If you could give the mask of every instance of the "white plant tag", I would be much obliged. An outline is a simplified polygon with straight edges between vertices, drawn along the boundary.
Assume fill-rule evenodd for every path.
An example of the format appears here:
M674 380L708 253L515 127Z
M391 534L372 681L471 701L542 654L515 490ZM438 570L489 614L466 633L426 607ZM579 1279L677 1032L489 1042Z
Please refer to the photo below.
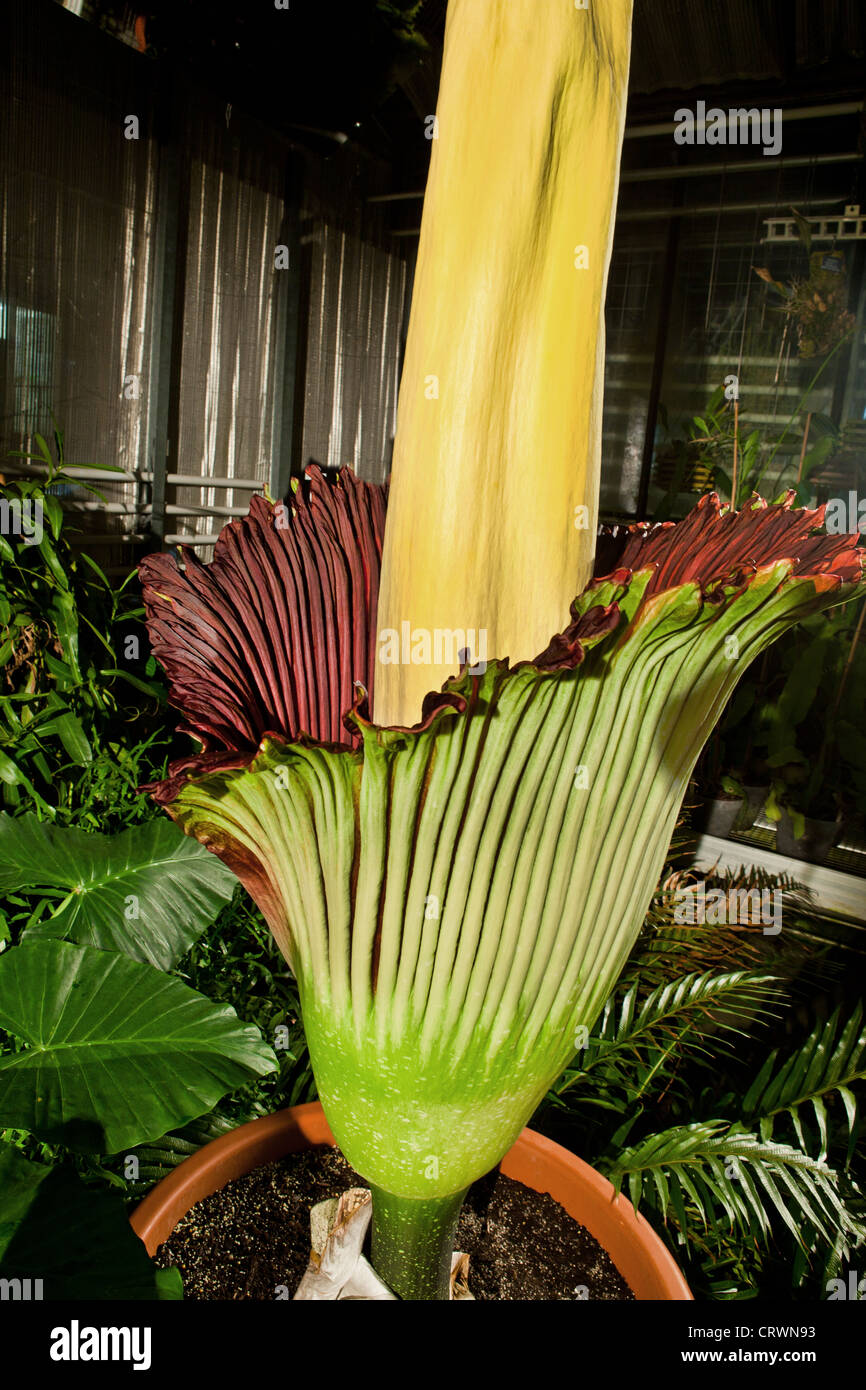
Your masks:
M361 1251L372 1215L372 1202L369 1190L353 1187L340 1196L316 1204L311 1211L311 1252L308 1266L294 1297L295 1301L396 1301L396 1297L376 1273ZM468 1290L468 1255L455 1252L452 1257L451 1280L451 1299L460 1301L474 1298Z

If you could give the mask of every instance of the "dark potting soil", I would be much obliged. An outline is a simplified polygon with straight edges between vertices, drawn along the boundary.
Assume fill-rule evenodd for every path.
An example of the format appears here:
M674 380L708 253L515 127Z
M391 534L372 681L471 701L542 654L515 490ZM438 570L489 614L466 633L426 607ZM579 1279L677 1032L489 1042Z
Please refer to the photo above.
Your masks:
M182 1272L185 1298L222 1300L292 1298L307 1265L310 1239L310 1207L351 1187L365 1185L336 1149L321 1147L296 1154L257 1169L195 1204L156 1253L155 1262L161 1268L176 1264ZM548 1194L541 1194L494 1171L471 1188L460 1216L455 1248L470 1254L469 1287L476 1300L631 1300L635 1297L600 1244Z

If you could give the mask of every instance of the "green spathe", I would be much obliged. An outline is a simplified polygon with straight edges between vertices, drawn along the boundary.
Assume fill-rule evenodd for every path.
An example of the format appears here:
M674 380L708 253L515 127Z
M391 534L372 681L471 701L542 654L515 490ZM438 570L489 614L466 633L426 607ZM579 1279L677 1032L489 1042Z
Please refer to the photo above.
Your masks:
M248 766L188 781L169 809L183 828L216 849L251 889L297 977L312 1060L325 1112L346 1157L370 1183L403 1199L445 1198L464 1189L502 1157L576 1047L576 1032L596 1018L641 927L695 760L742 672L780 632L813 610L849 595L794 575L792 559L759 568L746 584L706 595L691 582L642 600L652 570L641 571L618 596L623 616L618 630L591 642L581 665L559 670L491 662L482 678L465 673L445 687L468 700L463 714L446 706L420 731L380 730L355 716L364 739L360 750L267 740ZM609 601L617 585L608 579L582 595L580 608Z

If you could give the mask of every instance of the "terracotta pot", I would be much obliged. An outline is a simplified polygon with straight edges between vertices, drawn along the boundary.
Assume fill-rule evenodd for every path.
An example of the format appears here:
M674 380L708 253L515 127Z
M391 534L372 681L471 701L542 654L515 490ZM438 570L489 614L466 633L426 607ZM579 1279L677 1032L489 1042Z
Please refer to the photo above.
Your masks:
M615 1196L611 1183L565 1148L526 1128L501 1163L501 1172L535 1190L549 1193L601 1243L639 1300L689 1300L693 1297L671 1253L646 1221L622 1194ZM312 1146L335 1143L320 1104L316 1102L281 1111L244 1125L203 1147L162 1180L133 1212L130 1222L152 1256L193 1204L255 1168Z

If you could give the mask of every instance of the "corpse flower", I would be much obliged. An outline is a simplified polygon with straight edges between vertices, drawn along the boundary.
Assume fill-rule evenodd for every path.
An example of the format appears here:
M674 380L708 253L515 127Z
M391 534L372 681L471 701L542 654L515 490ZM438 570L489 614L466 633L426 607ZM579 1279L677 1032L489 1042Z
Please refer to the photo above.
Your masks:
M332 481L312 466L284 505L255 498L248 516L222 531L211 563L153 555L140 566L152 645L199 749L149 790L175 821L232 867L259 906L296 978L319 1097L342 1152L373 1189L372 1263L401 1298L447 1298L453 1231L466 1189L502 1158L603 1007L644 920L694 762L742 672L782 631L814 611L849 598L861 583L862 563L852 537L819 534L823 513L755 499L736 513L709 496L680 524L625 527L604 536L590 577L597 502L600 321L627 73L630 2L619 0L588 12L520 0L451 0L440 99L440 136L431 167L386 526L386 492L343 469ZM381 664L376 634L407 620L424 628L488 630L493 657L484 669ZM497 229L492 253L464 218L471 188L512 208L517 225ZM423 396L434 361L444 394ZM573 242L589 245L589 267L576 268ZM580 507L592 524L573 525Z
M219 855L251 891L298 981L304 1023L322 1104L343 1152L374 1190L374 1266L403 1298L433 1297L447 1279L453 1225L467 1187L503 1156L604 1005L644 919L694 762L739 677L755 656L798 619L852 595L862 564L852 538L814 534L824 514L753 502L733 514L709 496L679 525L625 530L605 543L620 554L613 572L593 580L572 605L571 622L533 662L491 661L482 676L463 671L427 699L423 718L413 729L375 726L368 713L383 509L381 492L343 472L333 486L312 469L286 529L263 499L222 532L212 564L154 555L141 565L152 643L203 753L178 764L152 793L180 825Z

